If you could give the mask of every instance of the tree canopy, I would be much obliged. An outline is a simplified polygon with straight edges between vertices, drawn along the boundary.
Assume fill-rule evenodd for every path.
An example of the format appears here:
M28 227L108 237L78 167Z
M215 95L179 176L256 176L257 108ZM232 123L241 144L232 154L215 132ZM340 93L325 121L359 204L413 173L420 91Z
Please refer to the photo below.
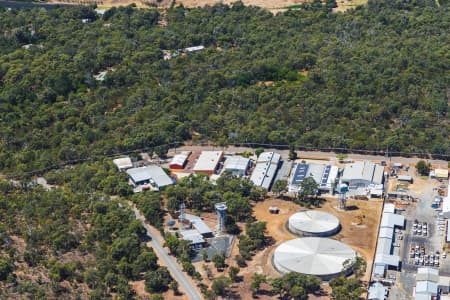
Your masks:
M143 148L163 153L169 142L208 139L221 144L249 142L321 147L345 147L376 150L444 153L449 154L450 145L447 97L449 58L448 28L449 24L446 3L437 8L435 1L429 0L400 1L372 0L367 5L342 13L330 13L330 5L304 4L300 8L273 15L265 10L236 3L229 5L219 4L202 8L173 7L163 15L155 10L143 10L130 7L112 8L101 17L90 7L63 7L47 11L43 9L0 9L0 127L2 133L0 145L0 170L15 173L45 168L62 161L70 161ZM204 50L163 60L163 50L173 51L194 45L205 45ZM96 80L93 76L106 71L104 81ZM164 18L168 26L157 25ZM87 17L92 22L82 23ZM105 182L105 188L114 186Z

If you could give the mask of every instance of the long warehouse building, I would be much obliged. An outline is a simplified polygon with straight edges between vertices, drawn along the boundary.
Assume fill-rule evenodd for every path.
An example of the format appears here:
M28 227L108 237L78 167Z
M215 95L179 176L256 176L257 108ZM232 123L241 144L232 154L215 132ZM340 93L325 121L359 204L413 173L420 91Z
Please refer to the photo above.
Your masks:
M280 154L273 152L262 152L256 161L256 165L251 175L250 179L256 186L260 186L268 190L269 190L274 179L276 175L281 158Z
M383 278L385 275L386 270L390 267L398 268L400 261L400 257L392 254L393 242L395 227L399 227L404 228L405 220L404 216L395 213L395 205L389 203L385 204L381 221L376 252L374 264L374 269L373 273L374 277Z

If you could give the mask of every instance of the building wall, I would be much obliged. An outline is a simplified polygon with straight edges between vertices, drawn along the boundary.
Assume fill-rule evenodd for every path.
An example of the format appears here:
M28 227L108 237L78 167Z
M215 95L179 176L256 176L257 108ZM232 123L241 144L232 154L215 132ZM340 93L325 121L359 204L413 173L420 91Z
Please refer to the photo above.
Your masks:
M182 170L184 167L182 165L176 164L170 164L169 167L171 169L178 170Z

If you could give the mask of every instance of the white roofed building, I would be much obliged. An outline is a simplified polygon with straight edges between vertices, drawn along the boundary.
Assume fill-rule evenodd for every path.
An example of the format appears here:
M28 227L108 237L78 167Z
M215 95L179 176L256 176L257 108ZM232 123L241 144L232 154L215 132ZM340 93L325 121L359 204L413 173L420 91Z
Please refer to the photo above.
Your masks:
M183 239L189 241L192 248L197 249L199 249L203 247L205 243L205 241L202 235L196 230L183 230L179 232L182 238Z
M421 300L429 300L433 297L437 296L438 292L439 277L439 273L438 269L431 268L427 267L418 268L416 278L416 286L414 290L414 299Z
M230 157L226 157L226 159L224 163L223 171L225 172L225 171L229 172L234 175L240 177L247 175L247 172L250 166L250 160L251 159L240 156L228 156Z
M318 185L318 189L322 191L328 192L332 189L337 177L338 173L338 167L336 166L317 164L310 164L300 163L295 165L290 177L288 191L291 193L295 193L299 192L301 182L308 177L312 177Z
M197 160L193 168L194 173L206 174L210 176L210 175L214 174L219 167L219 165L223 158L223 151L203 151Z
M128 169L133 168L133 164L130 158L131 157L121 157L123 158L118 158L113 160L113 162L117 167L119 171L123 171Z
M398 268L400 261L400 257L392 253L395 228L397 227L404 228L405 220L404 216L395 213L395 205L387 202L384 206L381 222L379 230L377 246L374 263L373 271L373 275L380 278L384 277L386 270L390 267Z
M170 176L166 174L166 173L162 168L158 166L150 165L150 166L128 169L127 172L130 177L130 183L135 187L134 191L139 192L146 189L150 189L158 191L162 187L174 184L174 182Z
M172 170L182 170L186 164L188 158L191 152L182 152L182 153L175 155L172 159L169 165L169 168Z
M384 300L386 297L387 291L385 287L379 282L375 282L371 284L368 290L368 300Z
M190 222L197 232L203 236L204 237L211 237L213 236L213 232L212 231L209 227L200 217L193 215L189 214L185 214L184 217L185 219L190 221Z
M378 185L383 184L384 176L384 168L380 165L371 162L365 161L361 161L363 162L358 162L347 164L344 170L343 174L341 178L342 182L348 183L350 189L365 188L372 184Z
M445 218L449 219L450 217L450 182L447 189L448 196L447 194L447 196L443 198L442 207L442 213Z
M279 163L281 159L280 154L273 152L262 152L256 161L256 165L251 175L250 179L256 186L260 186L268 190L269 190L272 184L277 172Z

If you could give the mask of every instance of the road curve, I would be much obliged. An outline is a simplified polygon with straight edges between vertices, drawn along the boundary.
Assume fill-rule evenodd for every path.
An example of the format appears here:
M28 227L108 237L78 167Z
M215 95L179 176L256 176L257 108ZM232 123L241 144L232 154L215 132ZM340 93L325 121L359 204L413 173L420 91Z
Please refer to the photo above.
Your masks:
M187 275L182 271L180 267L172 256L169 256L163 247L164 242L158 234L151 234L151 232L157 232L157 230L149 225L145 222L145 218L139 210L133 205L129 207L131 207L135 215L136 219L140 221L146 230L147 234L151 239L151 243L152 247L160 260L162 260L164 264L168 269L173 278L178 282L181 288L186 294L190 300L199 300L203 299L201 294L199 293L197 289L187 277Z

